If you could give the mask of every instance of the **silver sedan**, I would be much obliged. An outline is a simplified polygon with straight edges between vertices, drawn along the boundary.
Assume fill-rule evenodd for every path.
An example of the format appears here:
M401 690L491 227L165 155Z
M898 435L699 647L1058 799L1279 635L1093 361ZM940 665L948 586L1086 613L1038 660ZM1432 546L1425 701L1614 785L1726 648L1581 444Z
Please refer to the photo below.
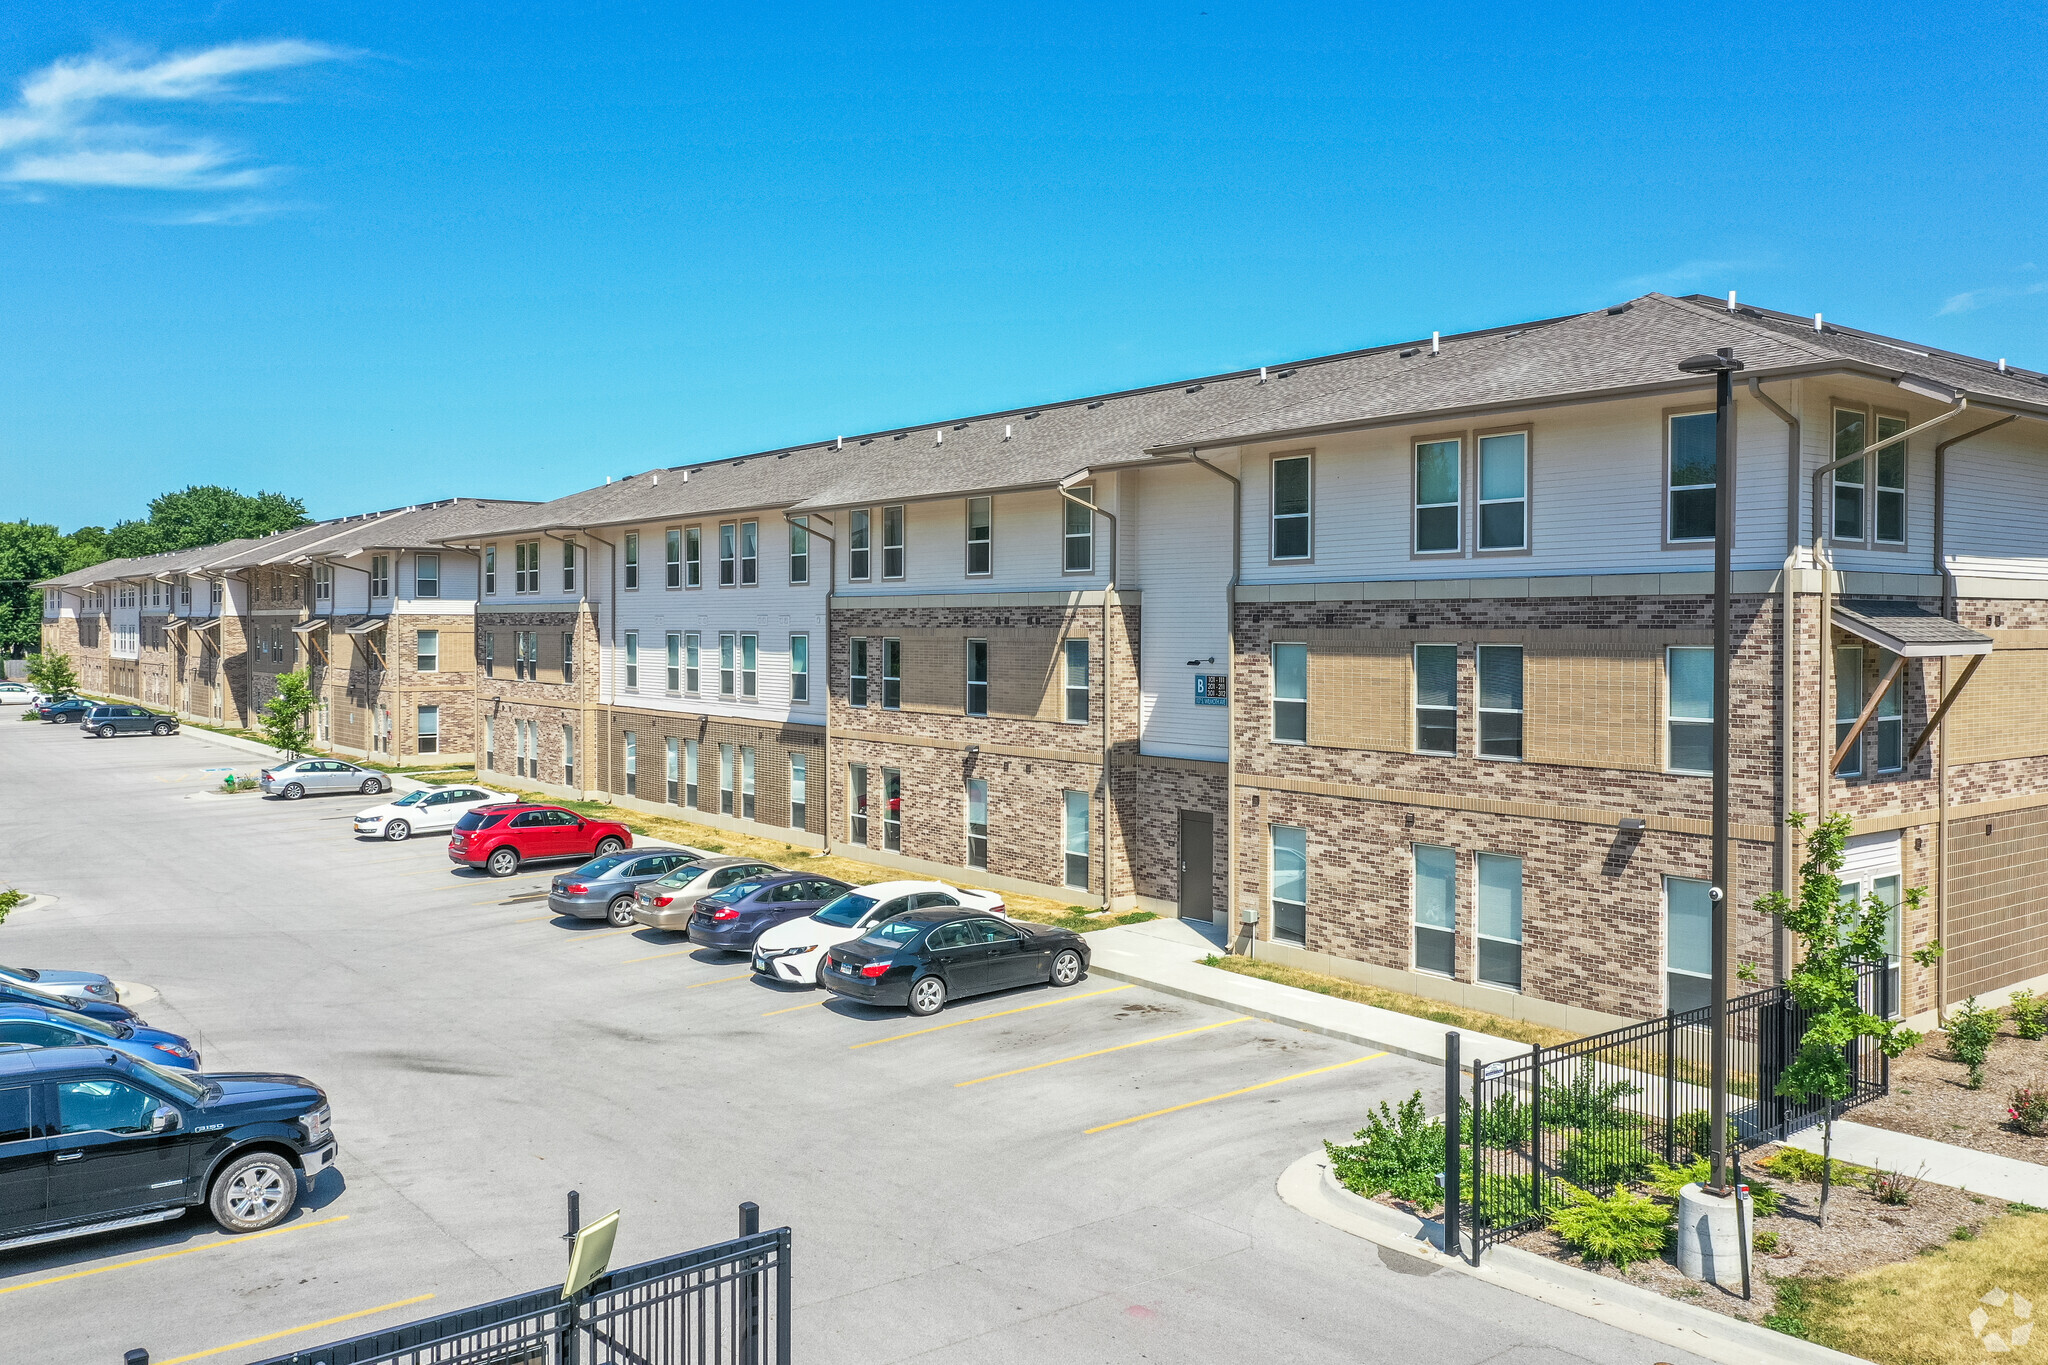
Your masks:
M604 855L552 880L547 904L555 913L588 919L605 918L614 926L625 927L634 923L634 890L640 885L663 876L692 861L697 855L691 850L624 852Z
M324 759L303 759L264 768L259 775L261 789L267 795L280 795L288 800L296 800L306 795L351 791L371 795L391 790L390 780L377 772L338 760Z
M0 985L27 985L35 991L80 1003L119 1003L118 991L111 979L101 974L71 971L52 971L13 966L0 966Z

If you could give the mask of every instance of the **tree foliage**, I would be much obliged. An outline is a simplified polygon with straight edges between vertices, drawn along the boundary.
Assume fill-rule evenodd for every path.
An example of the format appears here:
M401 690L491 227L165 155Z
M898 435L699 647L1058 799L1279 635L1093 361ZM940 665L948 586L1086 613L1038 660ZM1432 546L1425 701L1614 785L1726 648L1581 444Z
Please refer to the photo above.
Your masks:
M310 686L309 670L303 668L277 676L277 692L259 713L259 729L266 741L279 749L286 758L299 758L313 743L307 722L318 698Z
M249 537L261 536L303 525L308 520L302 500L279 493L265 491L250 495L216 485L196 485L159 495L151 501L147 520L119 522L104 538L107 558L121 558L168 552Z
M66 545L54 526L23 521L0 522L0 653L11 653L36 646L40 638L41 600L34 583L66 571Z
M78 690L79 679L69 656L63 653L49 652L36 654L29 660L28 679L31 685L46 696L60 698L72 695Z

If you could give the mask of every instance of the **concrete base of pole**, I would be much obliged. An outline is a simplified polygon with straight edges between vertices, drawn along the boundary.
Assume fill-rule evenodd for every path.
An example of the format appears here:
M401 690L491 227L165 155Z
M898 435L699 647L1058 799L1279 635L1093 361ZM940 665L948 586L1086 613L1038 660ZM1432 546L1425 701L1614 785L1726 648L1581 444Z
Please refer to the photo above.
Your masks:
M1677 1262L1681 1272L1690 1278L1709 1282L1740 1292L1743 1275L1742 1249L1736 1195L1715 1196L1706 1192L1697 1183L1684 1185L1679 1196L1676 1241Z

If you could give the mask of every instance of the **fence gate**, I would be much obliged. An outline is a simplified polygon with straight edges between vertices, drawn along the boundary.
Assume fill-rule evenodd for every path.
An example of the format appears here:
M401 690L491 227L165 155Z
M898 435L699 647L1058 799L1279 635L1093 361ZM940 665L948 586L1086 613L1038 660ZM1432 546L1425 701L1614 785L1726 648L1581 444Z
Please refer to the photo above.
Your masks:
M1678 1012L1505 1060L1468 1059L1469 1088L1461 1075L1455 1040L1446 1057L1447 1122L1445 1246L1469 1245L1474 1261L1485 1248L1543 1223L1567 1184L1602 1195L1645 1174L1652 1159L1680 1167L1708 1154L1711 1006ZM1782 984L1729 1000L1729 1141L1731 1155L1792 1136L1826 1118L1826 1103L1794 1101L1775 1092L1811 1019ZM1849 1054L1853 1093L1833 1108L1837 1115L1888 1092L1889 1061L1873 1039L1860 1039ZM1883 964L1867 964L1859 971L1859 995L1870 1012L1889 1018L1891 977Z

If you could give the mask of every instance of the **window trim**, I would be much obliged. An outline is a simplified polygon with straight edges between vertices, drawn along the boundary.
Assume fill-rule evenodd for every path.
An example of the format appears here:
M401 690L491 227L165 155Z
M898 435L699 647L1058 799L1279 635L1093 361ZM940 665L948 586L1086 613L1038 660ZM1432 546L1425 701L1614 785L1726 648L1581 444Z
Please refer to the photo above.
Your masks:
M684 661L682 632L677 631L666 631L665 639L666 692L672 695L680 694L682 689Z
M1834 726L1830 732L1832 746L1839 747L1843 740L1842 727L1854 725L1863 705L1868 701L1867 692L1868 681L1865 671L1864 650L1861 643L1832 646L1835 652L1830 660ZM1856 742L1843 757L1842 764L1833 768L1830 775L1836 779L1860 778L1865 776L1864 752L1869 731L1866 726L1865 733L1857 736ZM1846 652L1853 652L1857 658L1855 700L1847 717L1841 715L1841 696L1844 671L1841 667L1841 655Z
M390 555L372 555L369 576L369 600L391 600L392 594Z
M1473 984L1478 987L1519 994L1527 992L1526 895L1527 857L1522 854L1505 854L1486 850L1473 853ZM1514 861L1518 866L1517 897L1518 937L1512 940L1485 933L1482 926L1483 859L1494 858ZM1481 952L1480 945L1485 942L1512 943L1517 950L1518 982L1512 985L1487 980L1480 973Z
M1704 769L1679 769L1674 766L1672 738L1673 727L1680 724L1708 726L1710 733L1715 722L1711 714L1704 721L1696 717L1676 717L1672 700L1672 655L1680 650L1706 653L1711 658L1713 651L1709 646L1680 646L1666 645L1664 652L1664 680L1662 702L1664 721L1663 771L1676 775L1712 777L1711 745L1708 767ZM1708 708L1711 713L1713 700L1710 689Z
M966 777L963 784L963 815L966 835L964 865L971 869L986 871L989 865L989 784L986 778ZM978 784L980 788L981 811L983 818L979 825L980 833L976 834L976 823L974 819L975 789ZM979 845L977 858L977 840Z
M1416 641L1410 648L1411 753L1421 756L1438 757L1458 757L1458 739L1462 713L1461 689L1458 676L1458 666L1462 651L1458 643L1442 641ZM1450 708L1422 706L1419 693L1419 660L1418 651L1423 648L1451 649L1453 662L1453 704ZM1421 748L1421 712L1424 708L1434 711L1450 710L1452 717L1452 748L1448 750L1426 750Z
M1525 725L1526 719L1526 674L1527 650L1522 644L1483 642L1474 645L1475 759L1492 762L1523 762L1524 754L1519 752L1513 756L1485 753L1484 717L1488 714L1513 714ZM1512 650L1521 658L1522 706L1513 710L1484 706L1484 676L1483 651ZM1517 737L1517 750L1526 748L1526 732Z
M901 711L901 641L899 637L882 637L881 677L881 697L882 709L886 711ZM896 705L891 706L890 700L892 686L895 690Z
M738 523L739 577L739 587L754 587L759 585L759 524L757 520L743 520Z
M718 522L718 585L720 589L738 586L738 523L734 521Z
M787 519L788 539L788 578L791 586L807 586L809 582L810 535L809 520L807 516L795 516ZM800 542L803 549L798 548Z
M963 577L993 577L994 518L993 495L975 495L963 500ZM986 536L978 542L975 538L974 511L976 502L987 505ZM987 567L978 570L973 567L974 549L978 544L987 548Z
M759 667L759 635L754 632L739 632L740 695L739 700L758 701Z
M683 585L686 590L694 590L703 588L703 527L701 523L683 526Z
M1415 435L1409 439L1408 470L1410 483L1409 558L1425 562L1468 557L1467 492L1470 481L1468 468L1471 445L1470 432L1463 430ZM1420 504L1420 489L1419 448L1423 445L1456 441L1458 448L1458 495L1455 503ZM1428 510L1447 506L1456 508L1457 544L1449 549L1425 550L1419 548L1419 515L1427 506Z
M1533 423L1472 430L1473 486L1473 557L1493 558L1525 556L1534 554L1533 487L1535 461ZM1522 436L1523 485L1520 499L1485 499L1484 494L1484 443L1488 439L1514 435ZM1489 505L1515 501L1522 503L1522 544L1518 547L1487 548L1482 544L1484 509Z
M1660 917L1661 959L1665 965L1660 973L1661 992L1667 1012L1673 1008L1670 990L1670 977L1674 974L1701 981L1712 982L1712 972L1697 973L1690 970L1674 968L1671 964L1672 937L1671 930L1672 913L1670 891L1672 882L1682 882L1710 890L1710 879L1683 877L1666 873L1659 879L1663 902L1663 912ZM1709 952L1710 968L1712 954L1710 945Z
M576 670L575 655L576 635L574 631L561 632L562 647L561 680L564 685L576 682Z
M566 539L561 542L563 549L561 568L562 580L562 592L567 593L577 592L578 559L576 542Z
M1895 440L1875 450L1868 457L1866 492L1868 535L1866 549L1888 553L1907 553L1911 547L1911 453L1909 444ZM1881 539L1878 534L1880 501L1887 492L1897 492L1901 506L1900 521L1902 538L1896 541ZM1902 445L1902 483L1894 489L1879 482L1879 454L1891 445ZM1877 428L1879 423L1888 420L1902 422L1901 434L1910 429L1912 422L1910 414L1902 410L1882 408L1872 405L1869 422L1873 440L1883 439Z
M737 700L738 633L734 631L719 632L719 694L720 699Z
M1074 499L1078 499L1093 509L1098 509L1095 501L1096 485L1092 482L1072 486L1055 495L1059 502L1061 513L1060 559L1062 576L1091 577L1096 574L1095 537L1096 510L1091 510L1085 518L1086 532L1078 536L1071 530L1069 521L1075 510ZM1069 567L1068 548L1077 539L1084 540L1088 548L1088 564L1082 568Z
M1314 448L1273 452L1268 457L1267 498L1268 564L1311 564L1315 562L1316 463ZM1277 475L1279 464L1300 460L1307 465L1309 482L1308 510L1299 517L1306 524L1308 549L1305 554L1281 556L1276 552L1280 516L1277 512ZM1296 514L1288 514L1291 521Z
M848 705L854 707L867 708L872 702L872 693L870 683L872 661L871 657L872 647L868 637L852 635L849 639L849 672Z
M1826 463L1835 459L1838 414L1848 412L1861 416L1865 454L1862 458L1864 478L1860 483L1846 483L1844 487L1857 489L1861 495L1861 537L1845 538L1836 534L1837 525L1835 502L1841 470L1827 475L1827 490L1823 505L1827 542L1830 547L1865 549L1870 548L1874 525L1874 465L1876 450L1870 447L1875 434L1875 422L1871 406L1863 401L1830 397L1827 407L1830 420L1827 429Z
M682 527L669 527L664 529L664 543L665 589L678 590L682 588L684 580L684 535Z
M1455 847L1423 841L1409 844L1410 910L1410 969L1420 973L1450 980L1458 979L1459 948L1458 909L1458 856ZM1452 925L1449 930L1437 925L1425 925L1419 919L1419 888L1421 883L1417 854L1423 848L1442 851L1451 857L1450 904ZM1417 930L1451 935L1450 970L1446 972L1420 966L1417 949Z
M964 691L963 696L963 714L970 717L987 718L990 693L990 667L989 640L983 637L968 637L963 642ZM980 646L981 678L975 678L976 646ZM975 709L976 688L980 689L980 709Z
M1904 772L1905 768L1904 720L1907 695L1907 676L1910 669L1902 667L1878 702L1869 727L1875 738L1874 746L1873 771L1880 775ZM1894 751L1899 762L1890 767L1884 766L1885 739L1883 728L1886 724L1895 728ZM1880 681L1889 665L1885 651L1881 651L1877 662ZM1886 699L1896 695L1898 708L1895 714L1886 716Z
M1086 635L1062 637L1060 654L1060 676L1062 697L1061 724L1087 725L1092 723L1092 669L1095 661L1092 652L1092 640ZM1078 644L1083 654L1083 684L1078 689L1072 681L1073 651ZM1082 715L1077 718L1073 715L1076 691L1080 693Z
M907 503L883 504L882 511L882 581L904 581L907 577ZM897 540L893 545L889 540L891 513L895 517ZM897 560L895 573L890 573L890 554L893 549Z
M1267 825L1266 909L1269 941L1295 944L1306 949L1308 944L1309 875L1310 866L1309 827L1288 821L1269 821ZM1278 895L1278 856L1280 852L1277 834L1283 830L1300 833L1302 866L1301 871L1301 901L1283 900ZM1302 923L1300 937L1283 936L1280 931L1280 908L1282 904L1299 907Z
M1062 886L1076 889L1091 890L1094 858L1092 825L1094 815L1092 792L1071 788L1062 788L1061 850L1063 859ZM1082 817L1083 848L1077 855L1073 850L1073 819L1076 796L1079 800ZM1072 881L1075 857L1081 858L1081 881Z
M637 591L639 587L639 534L635 532L625 532L622 537L622 556L623 582L622 591Z
M684 658L684 695L697 696L701 691L701 631L684 631L683 636Z
M625 631L622 649L622 685L625 691L638 691L638 683L639 631Z
M811 700L810 677L809 632L793 632L789 638L789 650L790 700L792 705L808 705ZM799 652L803 655L801 670L797 665ZM799 642L803 648L799 651Z
M1269 716L1268 742L1303 748L1308 742L1309 689L1308 684L1308 647L1305 641L1287 640L1273 640L1268 643L1267 659L1269 675ZM1298 698L1282 698L1279 693L1280 679L1279 652L1283 649L1298 649L1302 651L1302 696ZM1282 703L1299 706L1301 715L1301 738L1283 738L1280 734L1279 721Z
M850 582L869 582L872 570L872 514L869 508L849 508L848 513L848 577Z
M1677 540L1672 537L1672 495L1675 490L1670 481L1672 448L1671 432L1673 419L1682 416L1713 415L1717 410L1711 402L1706 404L1692 404L1668 407L1661 410L1659 484L1662 491L1661 530L1661 549L1677 551L1711 549L1714 544L1714 537ZM1678 486L1683 489L1717 488L1717 484Z
M416 629L414 641L414 669L415 673L439 672L439 636L441 632L437 629ZM432 637L434 647L431 653L424 651L421 646L426 637ZM428 660L432 661L429 667Z

